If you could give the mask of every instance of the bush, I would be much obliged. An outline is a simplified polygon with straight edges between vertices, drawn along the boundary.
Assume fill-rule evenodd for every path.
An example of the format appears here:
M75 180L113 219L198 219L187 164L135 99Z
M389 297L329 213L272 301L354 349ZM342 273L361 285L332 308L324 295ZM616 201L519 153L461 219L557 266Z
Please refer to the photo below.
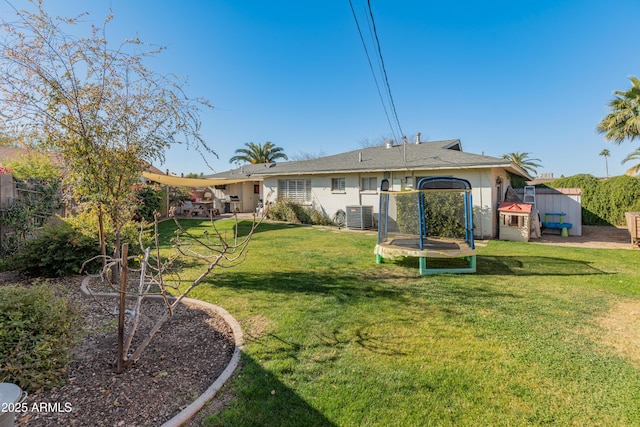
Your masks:
M269 218L274 220L300 224L307 224L328 225L332 223L330 219L325 216L320 212L312 208L304 207L298 203L287 199L278 199L269 209Z
M323 225L327 226L329 225L333 225L333 221L328 217L320 212L314 209L308 209L308 212L312 222L312 224L317 225Z
M136 210L136 215L145 221L149 222L153 222L155 213L162 211L162 206L166 193L161 189L146 185L144 185L137 189L135 194L138 204Z
M63 222L58 224L50 224L45 226L37 238L26 242L19 251L14 254L10 261L11 266L15 269L33 276L50 277L57 277L75 274L79 274L83 264L87 260L100 254L99 239L88 236L73 228L70 224ZM96 269L101 263L98 261L86 267L91 271Z
M129 255L141 254L140 243L139 244L141 230L142 228L142 238L144 247L151 245L151 232L146 223L140 223L132 220L125 223L121 231L121 239L122 243L129 243ZM83 234L94 238L99 242L98 219L94 211L89 210L80 213L72 217L64 219L69 225ZM104 221L105 235L105 239L107 247L107 254L112 254L114 250L114 233L109 221Z
M65 299L55 296L48 286L40 285L27 288L12 286L0 286L0 348L0 382L13 382L23 389L31 392L52 387L61 384L69 360L74 338L72 327L77 320L77 313Z
M414 192L395 195L397 208L397 221L399 229L402 233L416 234L420 232L419 211L419 198L423 198L424 204L424 213L426 224L426 233L430 236L464 238L466 233L464 218L464 193L435 191L418 193Z
M640 210L640 179L633 177L622 175L605 180L600 182L598 189L590 203L590 209L596 212L606 220L609 224L616 225L626 224L625 212L632 212Z
M610 178L606 180L601 180L591 175L582 174L556 180L548 184L551 188L580 188L582 192L581 200L582 204L582 223L586 225L620 225L625 223L624 212L640 210L640 179L624 175Z
M16 186L22 193L21 197L15 199L9 208L3 210L0 215L0 222L3 227L2 246L0 250L3 254L11 254L20 248L28 237L34 234L36 230L49 220L63 205L58 191L60 182L55 180L47 181L36 179L15 179Z

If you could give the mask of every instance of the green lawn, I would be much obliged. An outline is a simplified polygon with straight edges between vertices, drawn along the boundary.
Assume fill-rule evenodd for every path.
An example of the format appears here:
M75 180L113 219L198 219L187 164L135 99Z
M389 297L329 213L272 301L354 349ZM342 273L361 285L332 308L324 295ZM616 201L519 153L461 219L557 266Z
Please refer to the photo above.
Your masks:
M376 265L374 252L375 234L265 223L255 233L246 261L236 268L217 270L192 296L224 307L241 322L246 338L242 368L223 392L236 396L222 413L209 415L208 425L240 426L467 425L640 425L640 355L627 353L614 343L621 340L602 320L618 307L640 308L640 254L636 251L570 248L511 242L493 241L478 249L478 274L419 276L417 261L412 259ZM181 222L195 232L202 232L204 222L190 220ZM172 234L172 222L160 225L163 237ZM217 223L227 230L231 221ZM621 319L633 319L633 310Z

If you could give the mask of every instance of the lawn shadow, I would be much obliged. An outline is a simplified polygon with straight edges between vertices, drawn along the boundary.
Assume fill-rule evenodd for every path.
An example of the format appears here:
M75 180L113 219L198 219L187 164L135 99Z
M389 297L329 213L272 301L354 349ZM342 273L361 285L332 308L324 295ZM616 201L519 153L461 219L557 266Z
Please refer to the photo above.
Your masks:
M343 349L351 344L354 344L363 349L376 354L387 356L405 356L407 353L401 350L396 342L391 342L387 339L383 339L373 334L366 325L362 327L356 328L354 332L341 331L336 329L329 331L317 331L314 334L318 340L320 346L330 349Z
M476 274L483 275L504 275L527 276L572 276L601 275L612 274L592 266L590 262L552 257L530 256L488 256L484 255L477 257L477 270Z
M285 384L271 372L263 368L259 361L254 360L251 356L243 353L239 369L235 373L230 383L228 392L234 394L234 398L226 405L222 411L208 415L203 422L205 426L261 426L268 427L291 426L334 427L338 425L326 418L326 417L296 393L294 389Z
M406 297L406 290L389 286L380 282L387 279L384 274L369 280L362 275L356 274L341 275L329 270L325 273L313 272L288 272L284 273L274 272L269 274L234 271L230 271L223 275L209 277L202 283L217 287L224 287L232 289L266 291L270 293L278 293L289 294L293 293L326 295L335 297L337 302L376 298L402 299Z
M513 255L515 256L501 256L477 255L476 275L504 275L527 276L563 276L612 274L592 266L590 262L552 257ZM449 267L467 267L469 262L461 258L455 258L449 259L441 258L432 260L430 265L437 265L442 268ZM395 260L385 260L385 263L393 264L407 268L419 269L419 257L402 257Z
M215 230L211 223L211 219L201 217L199 218L176 218L181 227L197 235L206 230L212 235L215 235ZM164 248L171 247L176 236L175 232L178 228L173 219L161 221L158 226L160 247ZM304 227L310 227L309 225L284 223L278 223L270 222L263 222L256 227L254 234L273 231ZM218 226L219 221L225 221L225 225L219 228L219 230L224 238L231 238L235 227L234 218L230 219L214 219L213 225ZM245 237L250 231L254 222L252 219L238 219L238 237Z

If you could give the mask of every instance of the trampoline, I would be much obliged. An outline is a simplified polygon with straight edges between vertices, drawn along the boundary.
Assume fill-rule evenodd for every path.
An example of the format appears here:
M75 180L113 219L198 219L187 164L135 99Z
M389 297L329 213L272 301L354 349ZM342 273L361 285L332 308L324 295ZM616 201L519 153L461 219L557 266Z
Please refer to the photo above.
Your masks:
M476 252L473 237L471 186L468 180L451 177L428 177L420 180L416 190L408 191L389 191L389 180L383 180L381 185L378 230L378 242L375 249L377 263L382 263L384 259L391 259L399 257L418 257L421 274L454 273L476 273Z

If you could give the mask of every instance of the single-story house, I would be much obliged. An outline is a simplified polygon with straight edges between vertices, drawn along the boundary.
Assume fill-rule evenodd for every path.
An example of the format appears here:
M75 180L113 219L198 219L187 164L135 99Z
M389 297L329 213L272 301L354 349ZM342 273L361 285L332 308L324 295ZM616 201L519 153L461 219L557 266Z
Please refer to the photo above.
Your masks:
M495 237L497 232L497 209L500 202L504 200L505 189L510 185L510 176L519 176L527 180L533 179L527 172L517 165L505 159L464 152L459 139L428 142L421 142L418 137L417 142L364 148L344 153L308 160L246 165L226 172L210 175L205 178L242 182L216 186L213 199L226 200L236 200L239 212L250 212L256 209L260 203L274 203L279 196L291 199L318 210L331 218L339 211L346 211L346 206L372 206L374 215L378 212L379 189L382 179L388 179L393 190L413 189L421 178L431 176L452 176L468 180L473 188L472 194L474 210L475 236L481 238Z

